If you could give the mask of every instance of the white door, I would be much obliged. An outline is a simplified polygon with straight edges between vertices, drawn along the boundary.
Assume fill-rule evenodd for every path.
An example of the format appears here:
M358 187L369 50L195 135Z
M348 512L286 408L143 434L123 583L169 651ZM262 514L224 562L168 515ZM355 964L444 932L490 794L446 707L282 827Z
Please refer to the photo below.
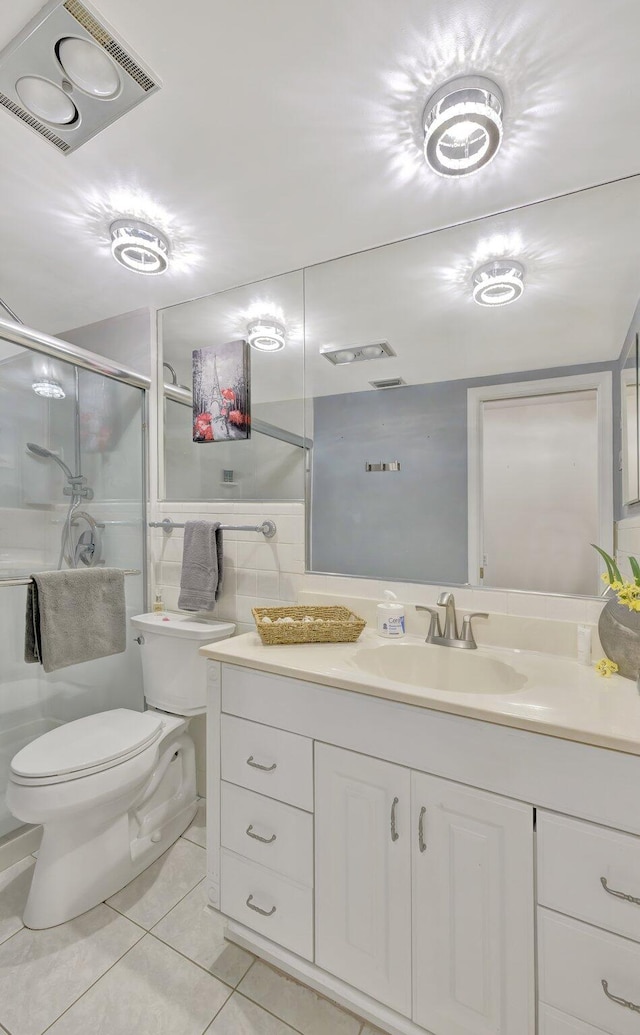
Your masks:
M437 1035L533 1035L535 1026L534 1005L534 954L533 816L529 806L420 773L412 773L413 955L413 1021Z
M410 812L410 770L349 751L317 743L316 748L316 964L408 1017L411 1013L411 863L409 822Z

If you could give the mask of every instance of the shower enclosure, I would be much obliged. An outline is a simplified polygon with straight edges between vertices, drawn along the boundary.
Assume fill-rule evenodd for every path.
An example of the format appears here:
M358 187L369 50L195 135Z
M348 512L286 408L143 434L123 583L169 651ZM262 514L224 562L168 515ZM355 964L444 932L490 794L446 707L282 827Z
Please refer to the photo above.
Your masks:
M145 420L147 379L73 346L0 319L0 846L18 833L19 823L6 810L4 799L10 758L29 741L62 723L94 712L117 707L144 708L139 650L133 648L130 631L126 653L44 674L40 666L25 664L23 657L26 587L30 573L61 568L103 566L122 568L130 573L125 579L127 617L145 610Z

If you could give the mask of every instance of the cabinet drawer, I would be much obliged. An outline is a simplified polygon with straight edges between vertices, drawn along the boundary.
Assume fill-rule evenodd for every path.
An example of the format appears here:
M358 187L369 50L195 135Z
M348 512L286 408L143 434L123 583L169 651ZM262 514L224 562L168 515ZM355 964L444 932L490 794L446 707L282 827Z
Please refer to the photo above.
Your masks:
M640 838L589 823L546 812L538 811L538 899L541 904L625 936L640 941ZM625 895L636 897L635 903L625 899ZM607 889L602 884L604 878Z
M232 716L223 714L221 718L221 763L222 779L306 810L313 811L313 741L307 738Z
M307 886L313 886L313 819L310 814L248 790L223 782L221 798L221 838L223 847Z
M309 960L313 960L313 909L312 890L223 849L221 856L221 911L225 914L282 946Z
M603 1035L602 1030L566 1014L542 1004L539 1011L539 1035Z
M539 909L539 989L542 1002L613 1035L638 1035L640 1020L639 1013L607 997L602 981L608 982L608 994L640 1006L640 946L631 941L546 910Z

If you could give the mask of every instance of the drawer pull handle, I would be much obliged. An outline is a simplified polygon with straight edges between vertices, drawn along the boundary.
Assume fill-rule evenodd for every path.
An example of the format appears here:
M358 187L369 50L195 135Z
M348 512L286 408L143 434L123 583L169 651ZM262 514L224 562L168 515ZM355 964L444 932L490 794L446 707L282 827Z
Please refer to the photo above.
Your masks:
M602 979L602 985L604 992L608 999L618 1004L635 1012L640 1013L640 1006L615 995L614 995L608 991L608 982L604 979Z
M615 890L609 887L605 877L601 877L600 880L603 887L606 892L611 895L637 905L640 905L640 898L631 895L620 891Z
M276 908L275 904L270 910L265 910L259 907L253 903L253 896L251 893L246 900L246 904L249 908L263 916L268 917L272 916L276 912Z
M253 830L253 825L250 824L246 830L246 834L250 837L264 844L269 844L273 843L276 839L276 833L272 834L268 839L257 834Z
M418 831L419 849L420 853L424 853L427 847L424 835L424 819L426 812L426 807L422 807L420 811L418 827Z
M254 756L252 755L246 760L246 764L254 768L267 772L271 772L277 768L277 763L274 762L271 766L266 766L262 765L254 760Z
M392 842L396 842L399 838L396 826L396 810L399 800L397 797L394 797L391 808L390 826L391 828L391 838Z

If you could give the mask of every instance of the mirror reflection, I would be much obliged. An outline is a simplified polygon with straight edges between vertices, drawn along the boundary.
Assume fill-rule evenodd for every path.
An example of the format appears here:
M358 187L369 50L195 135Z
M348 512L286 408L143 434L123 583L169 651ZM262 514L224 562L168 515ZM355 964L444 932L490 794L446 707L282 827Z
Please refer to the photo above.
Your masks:
M638 449L636 332L639 327L637 245L640 216L640 178L635 177L311 267L305 271L305 348L308 437L314 440L310 496L310 568L315 571L388 579L592 595L600 593L599 563L591 542L612 550L614 523L638 497Z
M303 277L300 271L179 304L159 312L159 381L163 387L160 402L160 497L169 500L279 500L302 499L304 492L305 453L303 405ZM210 441L193 442L192 377L192 352L207 347L241 339L249 341L251 414L251 437L244 441L215 441L215 413L213 417L213 434Z

